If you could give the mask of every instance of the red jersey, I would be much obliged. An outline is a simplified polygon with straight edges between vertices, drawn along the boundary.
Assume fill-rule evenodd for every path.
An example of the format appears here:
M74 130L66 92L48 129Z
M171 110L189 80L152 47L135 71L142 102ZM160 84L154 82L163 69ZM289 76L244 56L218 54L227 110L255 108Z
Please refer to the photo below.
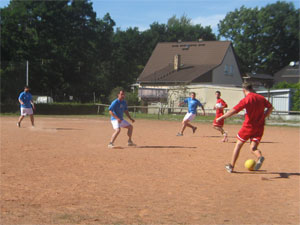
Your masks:
M259 127L263 127L265 122L265 114L264 112L265 108L272 108L272 106L270 102L265 99L266 98L258 94L254 93L251 92L237 104L234 108L239 113L242 109L246 109L245 119L243 125L244 127L255 128Z
M226 103L223 99L219 98L218 100L217 98L216 104L221 104L222 106L222 108L216 108L216 118L217 118L223 115L224 113L223 107L224 108L228 107Z

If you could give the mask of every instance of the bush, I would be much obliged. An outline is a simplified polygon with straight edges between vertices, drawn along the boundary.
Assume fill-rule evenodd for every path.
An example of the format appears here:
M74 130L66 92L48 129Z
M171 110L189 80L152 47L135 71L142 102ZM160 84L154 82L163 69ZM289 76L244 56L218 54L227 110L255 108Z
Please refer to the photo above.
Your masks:
M88 115L103 114L105 108L101 107L100 107L98 113L98 106L93 104L89 104L67 103L66 104L62 103L54 103L52 104L36 104L36 110L35 114L44 115ZM20 110L20 106L17 104L1 104L1 113L18 113Z
M125 99L127 103L128 106L138 106L140 104L137 91L136 89L134 92L126 92L125 90ZM117 98L120 91L120 90L124 90L124 89L120 87L115 87L111 92L109 96L109 99L110 103Z

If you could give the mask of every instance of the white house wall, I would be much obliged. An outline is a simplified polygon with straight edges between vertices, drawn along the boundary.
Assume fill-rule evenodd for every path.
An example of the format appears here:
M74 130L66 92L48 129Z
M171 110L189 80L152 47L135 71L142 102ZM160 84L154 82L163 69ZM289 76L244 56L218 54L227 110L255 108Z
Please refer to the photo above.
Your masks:
M241 86L243 82L241 76L233 51L231 45L228 49L223 61L221 65L215 69L214 68L212 79L212 83L216 85L228 85ZM225 72L226 68L227 65L227 73Z
M210 112L214 113L213 107L215 106L216 102L215 92L220 90L221 94L221 98L228 104L228 109L234 108L233 107L237 104L238 104L241 99L245 97L242 91L242 88L231 87L227 87L211 85L188 85L184 94L183 91L178 91L179 90L175 87L170 87L168 94L168 97L169 107L178 107L179 101L185 97L189 97L189 93L191 92L195 92L196 93L196 97L204 106L204 108ZM181 89L182 90L182 86Z

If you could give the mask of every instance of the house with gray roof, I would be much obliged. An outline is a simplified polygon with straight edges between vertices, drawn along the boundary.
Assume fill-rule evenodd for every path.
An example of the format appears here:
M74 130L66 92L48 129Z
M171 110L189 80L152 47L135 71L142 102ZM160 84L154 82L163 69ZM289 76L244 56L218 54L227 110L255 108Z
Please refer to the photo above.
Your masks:
M147 98L147 96L154 98L156 94L161 98L163 94L162 90L166 90L175 86L207 85L211 85L229 87L241 87L243 81L240 72L232 44L230 41L199 41L195 42L166 42L158 43L147 63L144 69L137 80L140 89L139 94L141 98Z
M280 82L284 82L284 81L288 83L296 83L300 82L300 72L299 61L293 61L288 65L286 66L274 74L274 84L276 84Z
M221 84L235 86L241 85L242 81L239 69L231 42L227 41L202 41L200 42L168 42L158 43L147 63L144 69L137 80L141 85L146 84L176 84L183 83L188 84L192 83Z

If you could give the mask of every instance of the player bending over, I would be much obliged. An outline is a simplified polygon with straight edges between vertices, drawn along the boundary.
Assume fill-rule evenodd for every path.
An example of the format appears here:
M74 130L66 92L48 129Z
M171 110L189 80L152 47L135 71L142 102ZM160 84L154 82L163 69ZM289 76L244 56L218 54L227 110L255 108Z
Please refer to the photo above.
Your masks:
M222 141L224 141L222 142L228 141L228 134L223 128L224 123L224 119L221 120L217 122L216 119L221 116L224 115L224 108L226 108L228 107L226 103L222 98L221 100L221 93L220 91L216 91L215 93L217 101L216 100L216 105L214 106L214 110L216 110L216 117L214 121L213 122L213 128L221 132L221 133L224 137Z
M225 119L239 112L243 109L246 109L245 119L241 129L240 130L237 135L237 141L233 153L231 163L225 166L226 170L230 173L234 172L233 171L241 149L244 143L250 138L250 149L257 159L257 162L255 166L254 170L259 170L264 160L261 151L257 148L261 139L263 135L265 122L265 118L269 116L272 112L273 108L270 102L266 100L263 96L255 93L251 84L245 83L243 85L243 90L245 97L232 109L216 120L217 122L223 119ZM267 109L265 112L265 107Z
M114 146L114 142L119 134L121 130L121 128L125 128L129 130L128 131L127 134L129 138L128 141L128 146L135 146L135 145L132 141L133 126L130 123L123 119L123 115L124 111L125 113L129 119L133 122L135 122L135 120L131 118L131 117L128 111L127 104L125 100L125 93L122 89L118 94L118 98L114 100L111 104L109 108L109 112L111 116L111 121L113 128L115 131L112 136L108 148L113 148Z
M185 100L178 105L181 106L182 104L187 103L188 105L188 111L183 119L181 131L176 135L179 136L183 136L183 133L186 127L190 127L192 130L194 134L197 128L196 126L193 126L189 123L195 118L197 111L197 107L199 106L201 107L203 111L203 115L205 116L205 111L203 106L200 102L200 101L195 98L196 96L195 92L191 92L190 97L185 99Z

